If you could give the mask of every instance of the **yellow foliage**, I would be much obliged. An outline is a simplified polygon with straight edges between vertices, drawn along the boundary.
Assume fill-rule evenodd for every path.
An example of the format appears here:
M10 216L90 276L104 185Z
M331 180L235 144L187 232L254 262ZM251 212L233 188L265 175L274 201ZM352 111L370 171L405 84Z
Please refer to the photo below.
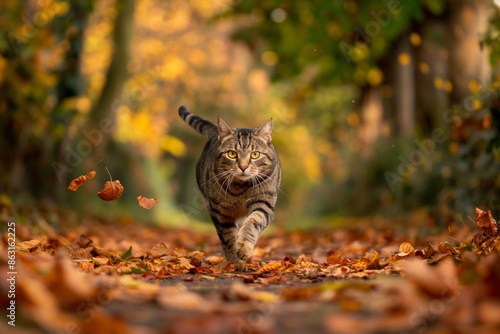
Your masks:
M398 61L401 65L405 66L409 64L411 62L411 58L409 54L407 53L400 53L398 57Z
M163 150L168 152L175 156L179 157L184 155L186 151L186 147L184 143L179 139L173 136L168 135L163 137L160 141L161 143L161 147Z
M367 79L368 83L372 86L377 86L381 84L384 78L384 75L382 71L378 68L374 68L370 69L367 75Z
M473 80L469 82L469 88L471 92L475 92L479 89L480 85L478 81L477 80Z
M267 51L262 54L261 59L264 64L268 66L274 66L278 61L278 57L274 52L270 51Z
M0 85L3 81L4 77L5 69L7 65L7 62L5 58L3 58L0 54Z
M434 80L434 85L437 89L441 89L443 86L443 79L439 77L436 77Z
M453 84L448 80L446 80L443 85L446 92L450 93L453 89Z
M424 74L428 74L430 71L429 65L428 64L424 62L420 62L419 64L419 68L422 73Z
M421 43L421 38L419 34L414 32L410 34L410 43L414 46L419 46Z

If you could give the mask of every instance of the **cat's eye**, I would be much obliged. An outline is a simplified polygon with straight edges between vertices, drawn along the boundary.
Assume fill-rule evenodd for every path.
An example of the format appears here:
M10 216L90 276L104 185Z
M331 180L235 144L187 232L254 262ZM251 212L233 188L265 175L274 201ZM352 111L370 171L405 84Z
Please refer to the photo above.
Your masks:
M229 158L234 159L237 157L237 153L236 152L231 150L232 151L228 151L227 154Z
M251 153L251 157L252 159L256 159L259 158L260 154L261 153L256 151Z

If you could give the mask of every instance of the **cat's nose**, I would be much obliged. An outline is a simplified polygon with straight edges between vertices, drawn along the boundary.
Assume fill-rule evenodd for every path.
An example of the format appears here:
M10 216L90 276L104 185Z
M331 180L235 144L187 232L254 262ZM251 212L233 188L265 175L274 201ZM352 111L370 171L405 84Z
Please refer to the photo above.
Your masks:
M242 166L241 165L239 166L243 173L248 167L248 165Z

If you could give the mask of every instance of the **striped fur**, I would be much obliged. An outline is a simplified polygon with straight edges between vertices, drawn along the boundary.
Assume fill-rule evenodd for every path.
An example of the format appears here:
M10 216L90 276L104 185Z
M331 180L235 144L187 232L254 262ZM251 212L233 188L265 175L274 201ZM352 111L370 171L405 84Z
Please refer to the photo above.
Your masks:
M260 234L273 220L275 216L275 207L281 181L281 170L279 158L271 141L272 119L256 129L236 128L229 127L222 119L218 118L217 126L199 117L189 113L185 107L181 107L178 114L191 126L209 138L207 143L197 164L196 173L198 185L204 198L204 204L215 226L226 260L235 262L239 270L246 270L245 261L251 257L256 243ZM229 152L236 152L235 156Z
M218 133L217 126L210 122L198 116L191 114L185 106L181 106L178 110L179 115L187 124L193 128L198 132L204 135L209 138L210 138Z

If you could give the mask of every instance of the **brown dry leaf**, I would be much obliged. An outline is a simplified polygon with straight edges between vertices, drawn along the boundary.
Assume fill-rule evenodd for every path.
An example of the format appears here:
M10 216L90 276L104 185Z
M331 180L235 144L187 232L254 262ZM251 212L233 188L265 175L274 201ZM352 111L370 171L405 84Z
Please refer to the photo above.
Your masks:
M399 251L398 255L402 256L403 254L400 253L404 253L404 255L411 255L414 253L414 249L412 245L408 242L404 242L400 244Z
M212 256L206 257L206 261L211 264L216 264L221 263L226 261L224 257L216 255L214 255Z
M327 253L327 264L331 265L340 263L341 259L341 254L335 251L332 250Z
M367 269L382 269L382 267L380 263L380 257L378 252L376 251L374 251L370 262L367 266Z
M158 205L158 198L147 198L142 196L138 196L137 198L139 206L140 206L144 209L149 209L153 208L157 203Z
M156 245L150 251L152 257L155 258L159 258L169 253L169 249L167 245L165 243L161 243Z
M81 186L85 184L86 184L87 180L95 177L96 173L95 171L91 171L85 175L82 175L75 179L71 181L70 185L68 187L69 190L75 191Z
M21 242L16 245L16 250L21 251L26 251L31 252L37 249L41 244L43 240L44 239L40 240L33 240Z
M65 258L57 259L53 268L45 278L47 285L54 295L56 295L61 306L66 307L77 307L82 301L94 296L98 290L97 285L88 276L74 268L72 262Z
M119 180L114 180L116 181L107 181L105 184L103 189L98 194L98 195L102 200L107 201L112 201L117 199L120 198L123 192L123 186L121 185Z
M157 299L158 303L166 309L189 310L199 310L203 311L210 310L214 306L205 299L198 294L194 292L182 291L173 287L167 287L160 290L158 294Z
M77 245L69 245L68 244L67 249L71 258L92 258L92 256L90 252L91 248L89 247L84 249Z
M104 248L98 247L97 246L93 248L93 251L99 255L102 256L110 258L109 257L113 258L116 257L110 250Z
M79 263L79 270L84 271L92 271L94 268L94 263L86 261Z
M117 180L113 181L111 175L106 167L107 172L110 177L110 181L106 182L103 189L98 193L98 195L102 200L107 201L112 201L117 199L121 197L122 194L124 189L119 180Z
M190 252L187 248L183 247L178 247L172 250L172 255L176 256L177 257L185 257L189 256Z
M200 251L192 251L190 254L190 256L195 258L202 259L205 257L204 253Z
M496 236L498 233L498 226L496 221L493 217L490 210L486 211L488 212L483 211L478 208L476 208L476 220L475 222L478 229L486 234L490 237Z
M402 264L405 273L411 282L431 297L439 298L455 296L460 289L458 281L457 270L455 263L452 259L445 259L435 266L430 266L423 260L411 260Z
M100 257L93 257L92 260L98 264L101 265L108 265L110 264L110 260L106 257L102 257L98 256Z
M271 261L267 263L255 273L258 275L274 271L279 270L283 267L284 269L285 265L285 264L283 260L279 261Z

